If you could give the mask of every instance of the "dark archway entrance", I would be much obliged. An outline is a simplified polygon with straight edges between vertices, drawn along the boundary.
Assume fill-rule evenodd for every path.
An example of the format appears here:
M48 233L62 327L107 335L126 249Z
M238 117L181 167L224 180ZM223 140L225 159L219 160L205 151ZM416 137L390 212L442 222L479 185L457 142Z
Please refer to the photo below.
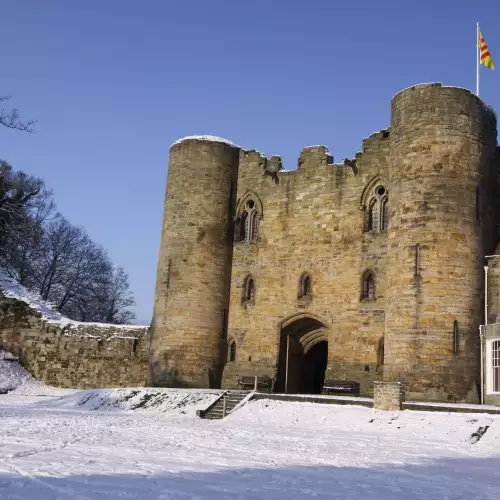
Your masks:
M308 316L299 316L283 323L281 330L278 374L275 386L276 392L319 394L323 385L328 355L328 331L326 325L319 320Z

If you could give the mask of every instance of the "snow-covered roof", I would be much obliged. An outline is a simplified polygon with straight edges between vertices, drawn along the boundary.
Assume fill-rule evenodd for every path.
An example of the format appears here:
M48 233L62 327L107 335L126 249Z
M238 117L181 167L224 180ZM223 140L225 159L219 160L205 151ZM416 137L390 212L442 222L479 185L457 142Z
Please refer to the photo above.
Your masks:
M127 330L136 330L149 327L145 325L121 325L102 323L79 322L66 317L60 313L54 310L54 306L42 299L39 294L30 291L10 277L4 270L0 268L0 292L7 298L12 298L25 303L28 307L41 314L42 319L46 320L47 322L61 327L76 328L84 326L90 326L106 328L117 328Z
M224 143L233 147L239 148L240 146L237 145L228 140L228 139L216 136L208 135L200 135L198 136L187 136L179 139L172 144L171 143L171 147L184 141L189 140L197 140L204 141L217 142Z

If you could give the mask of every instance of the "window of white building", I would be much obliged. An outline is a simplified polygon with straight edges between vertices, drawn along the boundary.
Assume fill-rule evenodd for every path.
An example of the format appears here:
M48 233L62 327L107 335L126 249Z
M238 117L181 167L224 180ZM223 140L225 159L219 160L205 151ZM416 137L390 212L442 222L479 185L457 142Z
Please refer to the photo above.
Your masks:
M487 342L487 392L490 394L500 394L500 339L494 339Z

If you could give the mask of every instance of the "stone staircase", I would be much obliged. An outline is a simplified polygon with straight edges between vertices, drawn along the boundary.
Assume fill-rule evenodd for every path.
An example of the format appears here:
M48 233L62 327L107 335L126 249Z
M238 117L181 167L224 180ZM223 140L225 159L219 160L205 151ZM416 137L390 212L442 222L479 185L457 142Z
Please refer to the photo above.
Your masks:
M228 415L243 399L249 395L251 391L226 391L210 406L204 410L198 410L197 414L200 418L207 419L221 419Z

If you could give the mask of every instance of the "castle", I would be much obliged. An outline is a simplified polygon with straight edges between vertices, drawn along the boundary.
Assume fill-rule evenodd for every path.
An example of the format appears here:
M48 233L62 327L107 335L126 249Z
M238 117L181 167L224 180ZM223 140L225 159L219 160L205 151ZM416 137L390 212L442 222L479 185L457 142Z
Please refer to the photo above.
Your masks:
M187 137L171 145L150 349L149 385L173 387L212 387L235 388L241 375L267 375L273 378L275 392L318 393L325 378L360 381L362 394L371 394L374 380L403 381L410 398L443 401L477 401L479 390L479 326L483 321L485 256L496 253L500 219L498 175L500 171L495 113L468 90L433 83L418 85L399 92L392 100L391 126L363 140L362 152L338 165L325 146L308 146L301 151L297 170L283 171L279 156L267 158L256 150L246 150L216 137ZM491 272L491 322L500 311L500 272Z
M363 140L362 153L337 165L324 145L307 147L301 152L297 171L283 171L279 156L267 158L255 150L245 150L224 139L204 136L183 138L171 146L152 326L82 324L63 317L0 271L0 345L17 356L33 376L49 384L77 388L149 385L170 387L237 388L241 376L270 376L276 392L317 394L326 379L359 381L362 395L371 396L376 381L403 382L409 400L500 403L500 244L500 163L495 113L468 90L426 83L403 90L392 99L391 126Z

